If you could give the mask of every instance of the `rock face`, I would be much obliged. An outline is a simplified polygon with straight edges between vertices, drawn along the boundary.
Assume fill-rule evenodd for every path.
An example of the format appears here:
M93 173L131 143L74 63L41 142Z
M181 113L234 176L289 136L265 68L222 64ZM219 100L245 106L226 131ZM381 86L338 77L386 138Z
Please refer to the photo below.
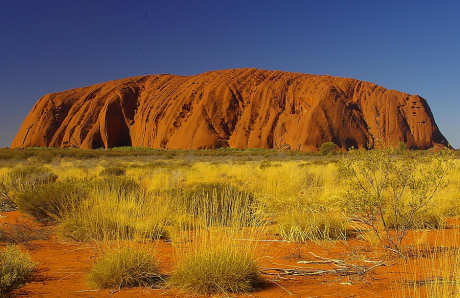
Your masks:
M179 149L198 149L223 147L242 148L278 148L307 151L314 151L324 142L332 141L342 148L357 147L373 147L377 141L393 146L403 142L410 148L425 149L437 146L448 146L448 142L438 129L426 101L421 97L383 88L372 83L345 78L253 69L234 69L204 73L194 76L158 75L148 75L118 80L46 95L39 100L24 121L10 147L46 146L90 148L128 146Z

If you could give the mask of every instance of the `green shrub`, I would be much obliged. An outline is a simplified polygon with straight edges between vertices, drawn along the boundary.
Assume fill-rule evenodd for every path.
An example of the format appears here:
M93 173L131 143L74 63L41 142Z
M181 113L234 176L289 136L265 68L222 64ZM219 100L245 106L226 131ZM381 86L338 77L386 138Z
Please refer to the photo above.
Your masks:
M110 167L102 170L99 174L99 176L124 176L126 173L126 169L121 167Z
M16 202L20 210L33 216L37 219L41 221L57 220L76 208L81 201L86 198L88 191L88 181L72 179L65 181L42 185L41 187L23 192L17 195Z
M153 256L145 249L129 247L116 249L107 253L97 260L91 269L88 278L90 282L99 288L119 288L126 287L147 286L151 287L157 285L161 280L161 276L158 269L157 263Z
M257 264L251 255L244 250L240 250L235 246L225 246L217 245L217 247L209 247L209 249L200 250L185 257L179 264L171 279L171 284L182 289L202 294L227 293L238 293L249 292L255 289L261 281Z
M241 190L231 185L220 183L201 183L180 189L176 193L172 193L173 207L175 207L178 213L185 213L204 222L208 225L230 225L234 224L245 225L250 225L256 223L255 210L256 201L253 194L249 192Z
M328 142L324 143L320 146L319 151L321 155L328 155L336 153L338 148L336 144L332 142Z
M26 253L22 252L16 245L11 245L6 247L0 251L0 296L2 296L8 292L12 290L21 286L30 279L33 272L35 268L36 264L32 262L30 256Z
M339 164L339 173L345 188L342 202L345 212L354 220L370 228L381 241L384 247L400 255L403 240L407 234L407 230L428 224L438 225L439 219L435 217L426 221L427 217L422 211L432 207L435 195L448 185L450 175L455 167L452 152L448 151L426 154L408 151L401 156L395 156L395 151L390 149L365 151L361 150L351 150L347 157L342 159Z

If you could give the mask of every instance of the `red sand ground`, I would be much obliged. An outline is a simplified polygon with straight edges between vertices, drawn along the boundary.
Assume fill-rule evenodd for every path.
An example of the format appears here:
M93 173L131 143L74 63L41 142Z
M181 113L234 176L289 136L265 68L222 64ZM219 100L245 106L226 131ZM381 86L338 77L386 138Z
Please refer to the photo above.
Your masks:
M155 289L141 288L123 289L117 292L109 290L97 290L90 288L84 279L97 253L96 243L80 243L59 241L53 234L48 240L34 240L20 246L30 253L34 261L39 262L38 269L33 280L21 288L13 292L13 296L42 297L188 297L196 296L169 289ZM389 266L381 267L363 276L350 276L296 277L290 280L277 280L272 277L266 277L271 282L266 288L240 297L394 297L401 289L403 279L399 273L403 269L401 265L402 261L387 259ZM317 244L311 242L303 244L284 242L261 242L258 251L259 262L262 267L269 267L288 268L292 266L299 267L297 260L310 259L308 251L324 257L345 259L351 262L364 254L368 260L377 257L375 250L371 250L367 242L358 240L350 240L341 242ZM0 213L0 224L2 229L6 230L14 224L24 224L34 228L47 229L30 218L17 212ZM173 249L170 243L158 241L157 256L159 260L161 270L166 274L172 271L174 264ZM440 238L447 239L442 245L452 245L456 246L460 243L459 234L454 228L440 231L432 231L426 232L427 241L433 241ZM421 235L411 234L409 241ZM445 237L435 237L444 232ZM458 229L458 221L454 223ZM0 247L5 244L0 243Z

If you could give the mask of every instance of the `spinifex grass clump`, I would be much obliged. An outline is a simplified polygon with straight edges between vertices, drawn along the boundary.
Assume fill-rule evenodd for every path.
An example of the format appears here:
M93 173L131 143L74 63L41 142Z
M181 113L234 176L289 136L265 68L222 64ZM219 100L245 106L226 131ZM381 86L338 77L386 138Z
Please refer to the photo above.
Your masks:
M249 225L255 223L255 207L256 201L254 195L249 192L241 190L231 185L222 183L201 183L180 189L171 193L174 208L180 213L184 213L203 222L207 225L222 225L227 226L237 224Z
M94 181L91 185L92 189L101 194L106 193L115 194L113 195L122 196L132 194L136 195L142 193L143 189L141 187L134 179L127 177L118 177L108 177Z
M326 180L323 176L316 174L305 168L297 166L293 169L302 171L299 175L279 186L275 184L278 189L275 196L269 193L262 202L264 212L270 214L273 222L277 224L279 235L284 239L292 241L301 242L312 240L345 240L350 234L350 229L348 220L343 216L339 207L335 201L333 196L326 192L325 188ZM289 186L290 183L294 183L293 185Z
M53 183L45 184L32 190L28 190L18 194L16 200L16 202L20 210L33 216L37 219L42 221L57 220L68 214L74 210L79 206L79 203L87 197L89 189L87 180L69 179L64 181L60 181Z
M258 267L253 254L255 247L251 244L244 241L238 241L235 237L242 236L237 233L233 233L226 231L201 231L201 233L196 233L191 244L181 253L179 250L179 259L177 267L170 280L171 285L182 289L186 291L202 294L229 293L240 293L252 291L261 284L261 280Z
M261 282L258 267L254 255L258 241L246 241L250 239L257 239L264 229L261 221L253 214L247 212L251 209L253 201L244 196L239 202L241 194L235 195L236 189L229 189L224 184L218 197L214 185L211 189L202 188L194 194L202 194L209 190L208 196L191 196L190 198L201 198L197 201L191 200L186 202L187 212L192 214L199 215L205 224L186 229L181 232L183 237L175 244L177 260L177 267L171 278L171 285L187 291L203 294L248 292L254 290ZM206 205L205 198L211 199L211 203ZM231 200L236 200L235 204L230 204Z
M100 240L128 240L138 238L147 239L156 239L164 237L166 234L165 226L170 216L169 205L165 201L147 194L141 186L131 179L113 177L98 182L93 185L87 199L81 202L79 206L72 213L67 215L61 222L59 231L63 236L77 241Z
M11 245L6 247L0 251L0 297L3 297L3 295L12 290L19 287L23 284L29 280L34 270L36 265L31 260L30 256L22 251L16 246Z
M124 176L126 173L126 169L121 167L110 167L103 169L99 174L99 176Z
M312 240L346 240L348 235L350 234L348 222L340 213L328 212L317 212L310 210L305 210L300 209L294 210L278 219L280 236L284 239L292 241L301 242Z
M23 192L33 190L43 185L54 182L56 181L58 177L52 171L47 168L39 166L19 166L21 167L14 168L5 174L2 178L2 182L8 194L12 195Z
M155 259L151 251L145 248L137 247L124 247L116 249L110 250L97 260L91 269L88 278L91 283L99 288L119 288L126 287L147 286L151 287L157 285L161 280L161 276Z

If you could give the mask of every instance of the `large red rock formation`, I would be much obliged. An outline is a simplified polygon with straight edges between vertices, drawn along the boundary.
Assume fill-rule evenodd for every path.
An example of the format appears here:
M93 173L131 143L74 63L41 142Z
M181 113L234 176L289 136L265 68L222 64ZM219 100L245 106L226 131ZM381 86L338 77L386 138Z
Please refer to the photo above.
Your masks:
M232 70L214 71L193 76L159 75L148 75L118 80L46 95L37 102L25 120L10 147L46 146L91 148L123 146L192 149L225 147L242 148L287 148L306 151L315 150L324 142L332 141L343 148L356 147L373 147L377 140L393 146L403 142L412 148L424 149L439 145L447 146L448 142L440 132L426 101L421 97L383 88L372 83L345 78L253 69L234 69Z

